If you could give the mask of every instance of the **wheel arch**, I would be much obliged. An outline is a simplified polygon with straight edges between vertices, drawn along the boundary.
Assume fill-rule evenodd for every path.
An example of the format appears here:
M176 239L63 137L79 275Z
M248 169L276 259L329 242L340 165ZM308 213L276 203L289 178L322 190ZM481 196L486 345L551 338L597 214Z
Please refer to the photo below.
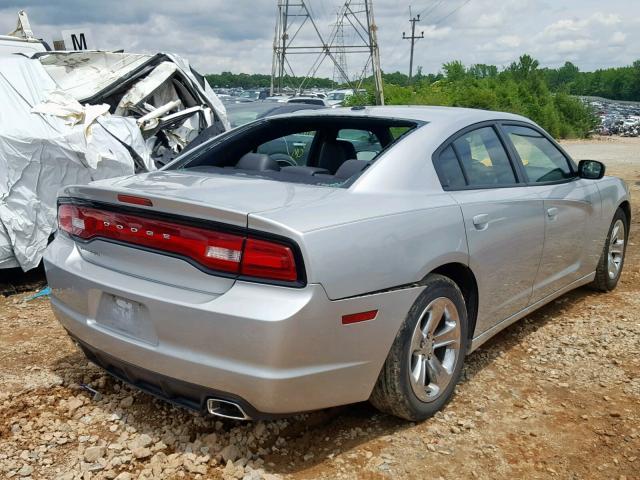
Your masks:
M631 208L629 200L625 200L618 205L618 209L621 209L624 213L626 217L627 221L627 226L630 227L631 223Z
M428 274L438 274L450 278L460 289L463 295L467 309L468 323L468 335L471 340L474 335L477 320L479 299L478 294L478 285L475 274L467 265L460 263L454 262L441 265L433 270Z

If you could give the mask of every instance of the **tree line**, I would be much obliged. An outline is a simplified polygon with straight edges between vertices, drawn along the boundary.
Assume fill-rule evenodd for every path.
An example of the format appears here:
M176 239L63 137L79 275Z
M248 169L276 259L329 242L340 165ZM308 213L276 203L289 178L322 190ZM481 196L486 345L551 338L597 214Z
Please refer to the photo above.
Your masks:
M631 66L604 69L600 69L593 72L581 72L577 66L570 62L566 62L563 66L557 69L542 69L550 89L557 91L564 91L573 95L598 96L616 100L640 101L640 60L636 60Z
M600 69L593 72L581 72L577 66L570 62L566 62L561 68L541 68L540 70L551 92L559 92L584 96L599 96L615 100L625 100L640 101L640 59L629 66L604 69ZM223 72L219 74L207 74L206 77L212 87L233 88L266 88L270 86L271 75ZM466 77L475 79L496 78L501 73L496 65L476 64L465 69ZM457 62L451 62L443 66L443 72L424 74L419 66L417 72L413 79L413 84L433 83L449 77L446 67ZM400 71L391 73L383 73L384 83L405 87L410 85L408 76ZM336 88L341 86L327 78L311 78L304 84L311 88ZM302 77L287 77L284 83L294 88L302 82ZM459 69L453 73L461 73Z
M231 72L223 72L219 74L206 74L205 77L209 83L214 88L240 88L244 89L261 88L270 88L271 76L263 74L249 74L243 73L235 74ZM310 78L305 83L306 88L332 88L336 85L331 79L325 78ZM295 89L304 79L300 77L295 77L287 76L284 80L284 84Z
M598 70L594 72L582 72L573 64L567 61L560 69L540 68L538 61L528 55L524 55L502 70L493 65L477 64L466 66L460 61L446 62L439 73L425 75L420 67L410 83L406 74L398 72L382 74L385 87L385 99L387 104L406 104L455 106L512 112L531 118L556 137L585 137L598 125L598 120L588 106L578 99L576 95L599 96L616 100L631 100L640 101L640 59L631 66ZM213 87L240 87L245 88L268 87L270 83L270 76L257 74L234 74L230 72L205 75ZM369 78L363 81L368 93L351 97L350 104L374 104L373 79ZM328 88L340 87L329 79L313 78L305 84L309 87ZM290 78L291 85L300 85L301 78Z
M554 92L560 92L582 96L599 96L614 100L640 101L640 59L629 66L601 69L591 72L582 72L574 63L568 62L558 68L540 68L550 90ZM501 73L496 65L476 64L464 69L468 77L475 78L495 78ZM452 62L443 66L443 72L424 75L420 67L414 78L414 83L433 83L448 77L447 67L458 62ZM383 73L384 82L400 86L406 86L410 84L408 76L400 72ZM453 73L460 75L462 71L458 68Z
M408 104L465 107L510 112L523 115L534 120L554 136L562 138L587 136L599 122L590 108L577 98L560 89L553 91L549 84L546 71L540 68L538 61L528 55L524 55L503 70L491 65L478 64L467 67L458 60L443 64L441 73L434 76L417 74L409 86L408 81L403 85L401 74L392 74L385 77L385 103L392 105L404 105ZM368 81L367 94L352 97L351 104L374 104L372 81Z

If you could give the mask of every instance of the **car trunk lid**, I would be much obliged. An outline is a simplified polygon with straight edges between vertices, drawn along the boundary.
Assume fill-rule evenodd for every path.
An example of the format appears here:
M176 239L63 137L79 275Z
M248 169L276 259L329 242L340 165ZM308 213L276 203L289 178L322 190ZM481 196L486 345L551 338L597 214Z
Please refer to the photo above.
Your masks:
M219 231L244 234L247 230L249 213L277 209L289 205L302 205L331 195L333 189L250 178L239 178L234 176L193 174L173 172L155 172L147 174L93 183L89 185L68 187L60 194L61 198L72 198L98 209L105 208L112 211L135 214L144 217L156 217L188 225L197 224ZM169 285L221 295L235 283L235 275L218 275L194 263L166 252L151 251L146 247L96 239L89 242L77 242L79 250L84 259L100 266L141 278ZM279 234L287 235L285 229Z

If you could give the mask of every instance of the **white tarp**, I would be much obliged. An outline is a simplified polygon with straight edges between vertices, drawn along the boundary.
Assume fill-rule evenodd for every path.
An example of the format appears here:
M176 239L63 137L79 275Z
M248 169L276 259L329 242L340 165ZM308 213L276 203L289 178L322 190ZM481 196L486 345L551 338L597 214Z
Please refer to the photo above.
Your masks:
M131 155L132 150L148 167L153 168L146 145L134 119L108 115L102 106L83 106L63 93L38 61L19 56L3 58L0 64L0 176L0 267L12 266L15 261L26 271L38 265L50 235L56 228L56 194L61 187L72 184L85 184L91 181L134 173L134 162Z

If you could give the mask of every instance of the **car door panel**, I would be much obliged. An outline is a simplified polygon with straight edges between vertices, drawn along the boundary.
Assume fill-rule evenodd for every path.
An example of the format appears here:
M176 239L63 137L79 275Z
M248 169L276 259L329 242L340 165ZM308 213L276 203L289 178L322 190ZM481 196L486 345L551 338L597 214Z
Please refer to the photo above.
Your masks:
M535 282L532 302L538 301L594 271L591 260L593 248L589 239L594 238L594 229L598 227L601 207L600 195L594 181L578 179L564 184L533 187L543 199L545 215L545 241L542 258Z
M538 194L544 203L545 238L540 266L535 277L532 302L537 302L592 272L591 260L593 247L588 239L593 238L594 229L598 228L601 205L600 194L594 181L578 178L573 163L566 153L546 135L532 126L516 125L502 125L511 150L527 180L529 189Z
M525 187L450 192L461 207L464 219L469 251L469 266L477 278L479 294L478 317L476 327L476 334L480 334L529 305L535 276L540 262L544 240L543 202L539 196Z

